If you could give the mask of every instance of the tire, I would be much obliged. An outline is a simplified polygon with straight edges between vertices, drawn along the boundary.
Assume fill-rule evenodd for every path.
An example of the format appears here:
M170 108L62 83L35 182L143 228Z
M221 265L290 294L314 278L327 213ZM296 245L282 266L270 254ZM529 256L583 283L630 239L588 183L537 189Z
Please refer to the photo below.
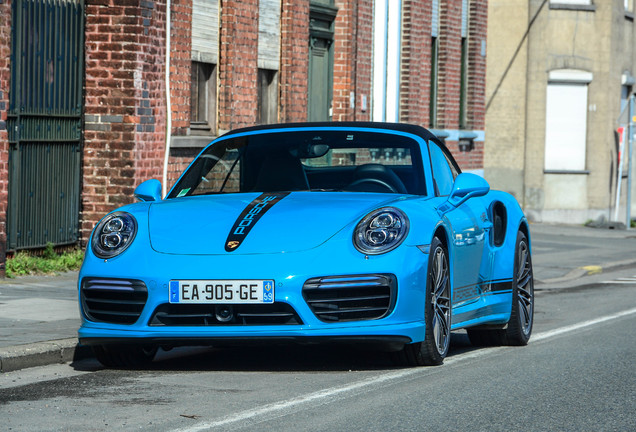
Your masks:
M157 347L148 346L126 345L98 345L93 347L93 351L98 361L104 366L110 368L135 369L139 369L149 365L155 357L157 351Z
M534 284L532 262L528 241L524 233L519 231L517 235L512 284L512 305L510 319L505 329L468 329L468 336L472 344L476 346L497 346L501 345L518 346L527 345L532 332L534 311Z
M450 284L450 271L447 250L436 236L431 244L427 274L427 281L425 307L425 324L426 328L424 341L405 345L402 350L395 353L395 360L400 364L410 366L432 366L441 365L449 350L451 334L451 307Z

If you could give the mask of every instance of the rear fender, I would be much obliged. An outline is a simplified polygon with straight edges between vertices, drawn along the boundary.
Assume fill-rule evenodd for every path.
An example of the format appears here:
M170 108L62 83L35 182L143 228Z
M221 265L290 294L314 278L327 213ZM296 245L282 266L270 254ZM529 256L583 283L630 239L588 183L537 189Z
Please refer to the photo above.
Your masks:
M530 242L530 232L529 225L526 218L516 200L513 196L507 193L498 191L494 191L490 193L493 195L490 210L494 210L499 205L505 209L505 221L506 225L504 238L496 241L494 233L491 233L490 240L488 246L494 255L494 262L492 279L496 281L499 280L510 280L513 278L514 260L517 236L518 231L523 231ZM488 216L492 217L492 213Z

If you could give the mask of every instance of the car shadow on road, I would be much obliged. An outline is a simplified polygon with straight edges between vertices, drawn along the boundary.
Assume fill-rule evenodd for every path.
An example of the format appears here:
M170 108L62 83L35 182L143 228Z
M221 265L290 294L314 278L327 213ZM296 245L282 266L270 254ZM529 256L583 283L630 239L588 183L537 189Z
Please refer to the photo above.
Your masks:
M405 367L396 365L390 353L377 348L344 344L295 345L274 344L266 345L231 347L180 347L168 351L160 350L152 364L143 369L149 371L189 371L280 372L329 372L377 370L395 369ZM476 349L469 342L465 332L452 333L451 345L447 358ZM102 369L95 360L75 361L72 365L76 370L91 371Z

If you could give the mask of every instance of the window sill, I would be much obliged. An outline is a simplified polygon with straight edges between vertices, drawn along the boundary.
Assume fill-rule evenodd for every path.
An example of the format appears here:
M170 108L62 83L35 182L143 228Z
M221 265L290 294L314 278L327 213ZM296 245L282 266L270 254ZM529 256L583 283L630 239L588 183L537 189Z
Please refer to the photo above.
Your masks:
M204 148L212 141L217 137L210 135L208 136L171 136L171 148Z
M629 11L625 11L625 19L629 21L634 21L634 13Z
M450 134L447 130L439 129L434 129L432 128L428 130L436 136L436 137L442 141L443 141L450 136Z
M589 175L591 171L587 170L544 170L544 174L568 175Z
M550 10L568 10L575 11L592 12L596 12L596 6L593 4L582 4L560 3L550 3Z

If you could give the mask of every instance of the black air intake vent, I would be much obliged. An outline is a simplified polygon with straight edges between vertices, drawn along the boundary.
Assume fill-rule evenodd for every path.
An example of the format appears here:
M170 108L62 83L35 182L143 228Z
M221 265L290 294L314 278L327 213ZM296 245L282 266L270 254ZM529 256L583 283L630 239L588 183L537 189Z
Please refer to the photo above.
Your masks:
M397 282L394 275L386 274L373 274L367 275L331 276L313 278L306 281L303 287L303 297L313 312L321 321L332 322L379 319L389 314L394 305L397 289Z
M276 302L272 304L229 305L185 304L163 304L157 307L149 322L149 326L205 326L238 325L242 326L257 325L299 325L303 323L295 311L289 304ZM220 308L224 310L223 320L218 319Z
M119 324L132 324L136 322L141 314L148 296L146 285L139 280L94 278L83 278L81 285L81 301L86 318L92 321Z

